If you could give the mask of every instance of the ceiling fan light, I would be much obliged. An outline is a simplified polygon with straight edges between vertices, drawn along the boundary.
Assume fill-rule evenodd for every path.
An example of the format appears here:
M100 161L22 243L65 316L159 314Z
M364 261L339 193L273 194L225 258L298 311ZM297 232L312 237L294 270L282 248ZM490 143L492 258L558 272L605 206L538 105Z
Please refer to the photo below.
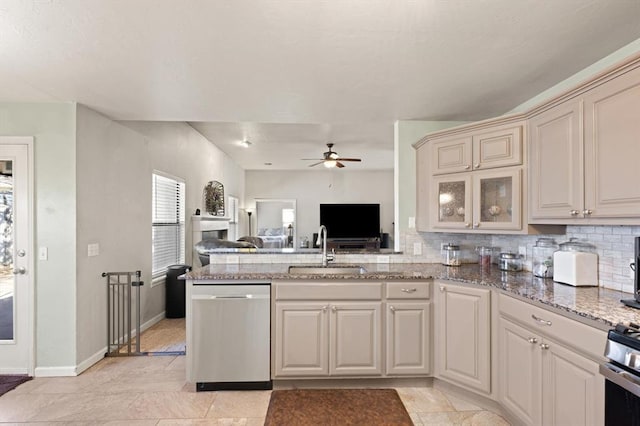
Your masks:
M334 159L332 160L336 160L338 158L338 154L334 152L332 152L329 154L329 158Z
M324 161L324 163L323 163L325 168L335 168L337 164L337 161L333 160L326 160L328 161Z
M251 142L247 140L242 140L244 141L239 142L239 145L245 148L249 148L251 146Z

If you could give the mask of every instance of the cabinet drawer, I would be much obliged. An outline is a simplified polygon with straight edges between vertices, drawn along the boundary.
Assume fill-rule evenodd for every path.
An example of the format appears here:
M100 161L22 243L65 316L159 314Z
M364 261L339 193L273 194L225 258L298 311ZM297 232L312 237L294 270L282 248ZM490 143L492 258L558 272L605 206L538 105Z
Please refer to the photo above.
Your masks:
M506 295L500 293L499 302L499 307L501 314L511 317L531 330L555 339L562 343L572 346L592 358L597 360L602 359L606 341L606 332L581 323Z
M275 284L275 298L278 300L381 300L382 296L382 283L360 282L355 283L335 282L293 282L279 283Z
M386 297L389 299L430 299L430 283L426 282L391 282L386 284Z

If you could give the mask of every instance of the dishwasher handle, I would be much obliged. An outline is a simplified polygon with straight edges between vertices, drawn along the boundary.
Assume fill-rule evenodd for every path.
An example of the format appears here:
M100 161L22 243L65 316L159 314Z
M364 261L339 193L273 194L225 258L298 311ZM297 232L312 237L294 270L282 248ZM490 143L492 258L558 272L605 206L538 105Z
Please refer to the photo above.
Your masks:
M192 295L191 300L207 300L228 299L268 299L271 297L268 295L243 294L239 295Z

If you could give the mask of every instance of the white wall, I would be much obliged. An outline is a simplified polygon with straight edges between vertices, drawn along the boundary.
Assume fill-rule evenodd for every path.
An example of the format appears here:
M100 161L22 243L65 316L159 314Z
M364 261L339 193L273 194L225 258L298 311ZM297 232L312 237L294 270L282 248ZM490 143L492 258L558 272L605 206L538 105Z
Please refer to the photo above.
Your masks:
M0 134L4 136L34 136L35 178L35 224L34 247L48 247L49 257L47 261L36 261L35 281L36 361L36 372L47 370L54 373L57 369L74 366L76 359L76 293L76 168L75 145L75 103L0 103Z
M313 233L317 232L319 225L319 203L379 203L381 207L381 226L384 232L392 233L393 225L393 170L372 171L325 170L315 171L246 171L245 206L254 206L256 198L295 199L297 203L296 221L298 225L297 238L305 236L311 241Z

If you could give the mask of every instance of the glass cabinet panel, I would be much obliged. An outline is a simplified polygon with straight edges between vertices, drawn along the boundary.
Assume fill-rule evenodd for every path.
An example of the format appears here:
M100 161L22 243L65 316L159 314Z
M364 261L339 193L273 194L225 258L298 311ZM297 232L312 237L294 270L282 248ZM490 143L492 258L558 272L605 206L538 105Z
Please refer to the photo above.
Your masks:
M474 219L473 224L474 228L487 229L521 229L521 218L520 197L521 189L520 168L481 172L474 175Z
M509 175L504 177L488 178L480 180L480 222L512 222L512 179Z
M472 208L471 205L470 181L468 175L457 175L454 177L449 177L438 179L434 179L437 202L432 210L432 216L434 219L434 225L445 228L458 228L468 226Z

